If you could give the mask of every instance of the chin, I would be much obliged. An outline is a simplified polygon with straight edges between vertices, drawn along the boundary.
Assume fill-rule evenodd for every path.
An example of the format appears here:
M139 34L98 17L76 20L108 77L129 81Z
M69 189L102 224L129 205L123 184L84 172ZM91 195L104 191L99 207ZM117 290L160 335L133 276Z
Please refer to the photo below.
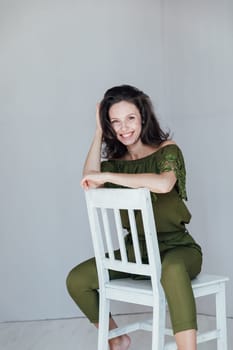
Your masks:
M132 145L136 142L133 140L134 141L130 140L123 140L121 139L119 140L123 145L128 146Z

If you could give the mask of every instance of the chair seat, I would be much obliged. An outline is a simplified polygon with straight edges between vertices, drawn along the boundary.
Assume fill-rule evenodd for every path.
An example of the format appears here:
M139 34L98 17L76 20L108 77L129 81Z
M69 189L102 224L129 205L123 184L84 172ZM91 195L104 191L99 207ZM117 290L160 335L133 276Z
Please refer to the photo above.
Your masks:
M152 294L151 289L151 281L149 280L135 280L131 278L125 278L121 279L111 280L111 281L105 284L106 288L116 289L120 288L126 290L131 290L131 289L140 291L148 295Z
M108 288L115 289L120 288L125 290L129 290L134 289L141 290L141 292L147 294L151 294L151 281L147 279L137 280L135 280L131 278L122 278L124 279L120 279L112 280L104 285ZM224 283L230 279L227 277L215 275L210 274L200 273L196 278L192 280L192 286L194 290L198 288L201 288L218 284L219 283Z
M123 279L119 279L113 280L105 284L105 288L106 298L113 300L118 300L131 303L135 303L148 306L152 306L154 301L153 292L151 285L151 280L135 280L131 278L125 278Z
M214 284L219 283L225 282L229 280L229 278L227 277L215 275L210 274L200 273L196 278L192 280L192 286L194 289L200 287L209 286Z
M112 280L105 284L106 292L106 297L112 300L120 300L128 302L133 303L145 304L146 299L146 305L149 306L153 305L153 293L151 284L151 280L135 280L131 278L124 278L120 279ZM196 278L192 280L192 286L195 297L198 297L206 295L213 294L220 288L221 284L229 280L229 278L221 276L214 275L201 273Z
M220 291L220 290L223 286L224 289L225 284L229 279L228 277L215 275L210 274L200 273L196 278L192 280L192 285L193 291L195 298L201 297L207 295L215 294Z

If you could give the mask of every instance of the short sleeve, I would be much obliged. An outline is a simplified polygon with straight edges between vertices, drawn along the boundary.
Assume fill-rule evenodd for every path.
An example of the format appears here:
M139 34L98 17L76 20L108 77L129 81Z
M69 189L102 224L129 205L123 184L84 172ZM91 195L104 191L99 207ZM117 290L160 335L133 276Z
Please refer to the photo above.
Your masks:
M161 157L160 161L158 163L159 173L167 172L170 171L174 171L175 175L176 175L177 181L176 186L180 197L183 199L187 200L186 185L186 172L184 160L182 153L178 146L174 145L169 145L162 148Z

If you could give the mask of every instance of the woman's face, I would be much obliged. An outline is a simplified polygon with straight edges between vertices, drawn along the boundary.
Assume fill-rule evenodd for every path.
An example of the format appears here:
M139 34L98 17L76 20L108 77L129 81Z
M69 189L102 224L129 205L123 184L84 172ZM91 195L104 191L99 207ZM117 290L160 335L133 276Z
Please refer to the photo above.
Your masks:
M126 146L130 146L135 144L140 138L142 127L142 122L140 113L137 107L132 103L126 101L122 101L112 105L109 110L109 117L112 127L116 134L117 139Z

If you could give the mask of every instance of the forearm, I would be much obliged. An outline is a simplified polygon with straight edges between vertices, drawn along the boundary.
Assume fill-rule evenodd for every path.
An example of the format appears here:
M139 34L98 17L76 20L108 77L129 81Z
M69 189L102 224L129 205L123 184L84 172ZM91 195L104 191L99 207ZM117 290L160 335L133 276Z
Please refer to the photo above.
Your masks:
M176 182L176 177L173 171L160 174L149 173L139 174L112 173L110 172L106 174L106 182L108 182L127 187L134 188L147 187L151 192L160 193L166 193L171 191L174 186Z
M94 138L86 158L83 169L83 176L90 173L95 172L99 172L100 170L101 155L102 137L102 131L97 129L95 132Z

